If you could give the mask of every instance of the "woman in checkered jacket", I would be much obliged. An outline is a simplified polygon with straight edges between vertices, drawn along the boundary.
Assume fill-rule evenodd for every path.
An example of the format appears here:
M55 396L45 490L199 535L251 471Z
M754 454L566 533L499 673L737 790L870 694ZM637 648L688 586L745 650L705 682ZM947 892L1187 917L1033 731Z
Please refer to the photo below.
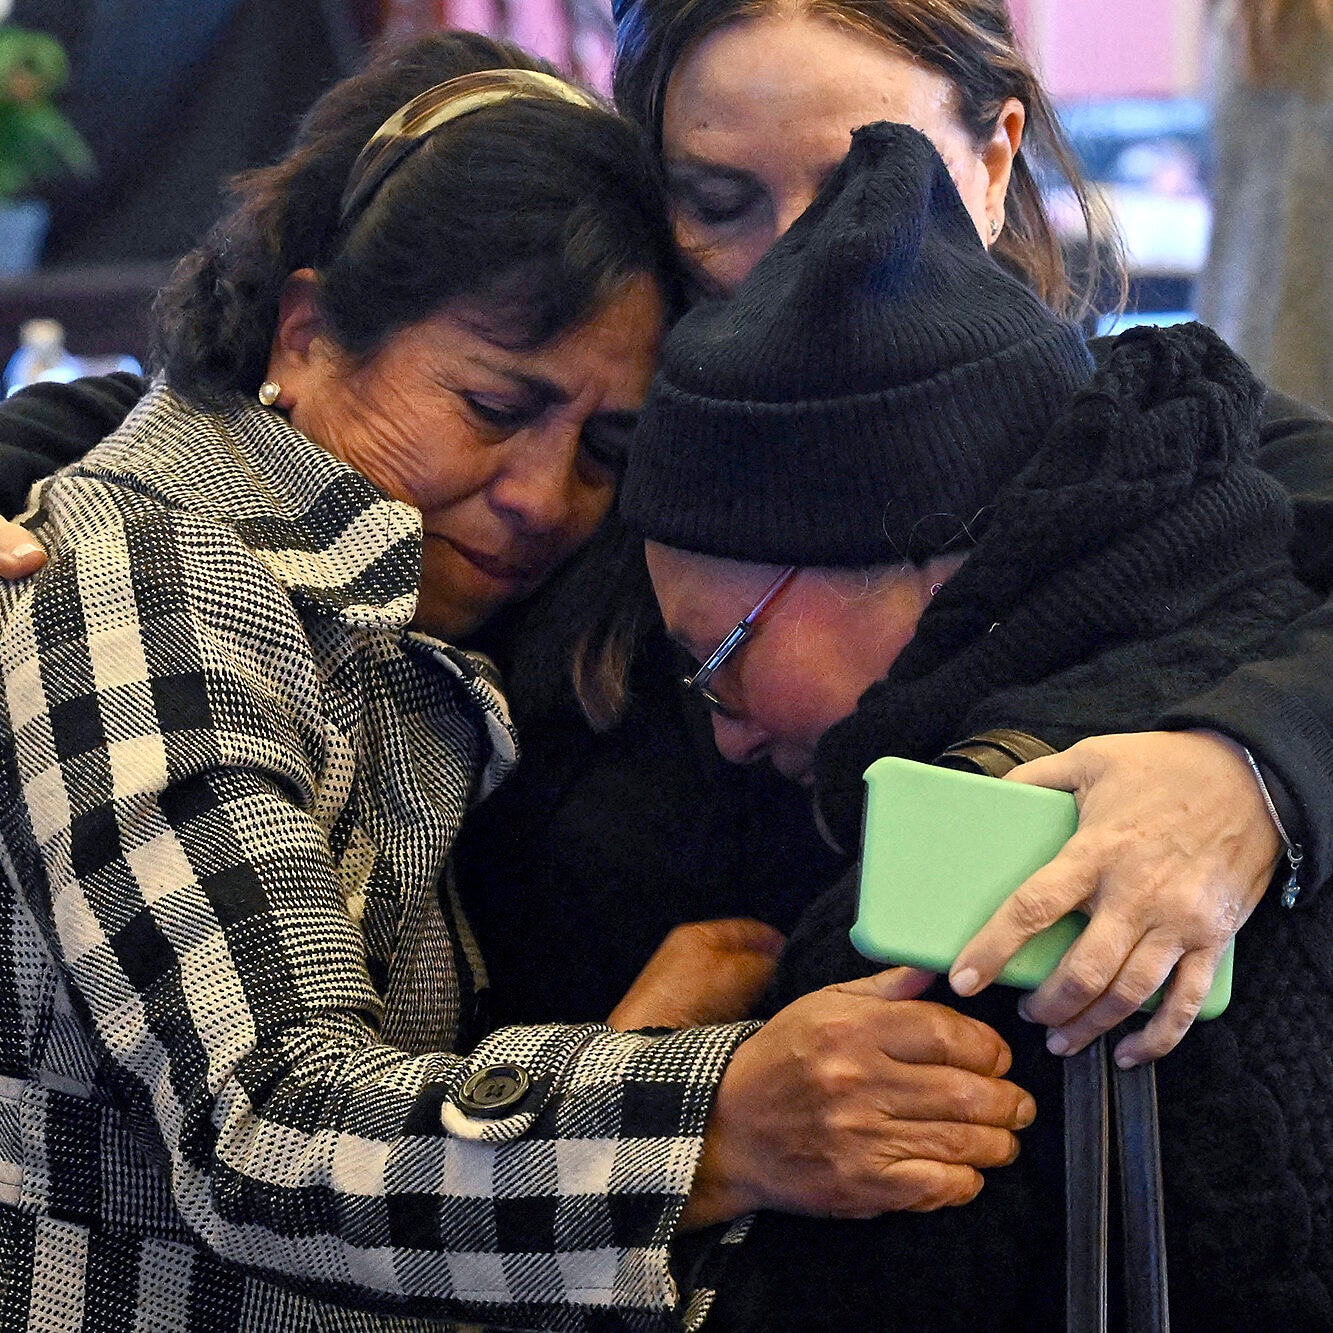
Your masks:
M934 1005L897 1003L921 983L897 972L798 1003L769 1023L626 1032L599 1023L477 1030L478 958L454 894L436 888L459 823L515 763L514 731L485 659L458 646L537 586L600 528L628 424L648 385L673 283L669 233L634 131L508 46L455 34L385 57L316 104L287 158L240 181L236 211L182 264L160 303L162 378L109 440L41 488L28 524L51 555L44 571L0 591L0 1329L439 1328L459 1319L554 1329L671 1327L689 1304L666 1261L676 1231L767 1207L865 1212L963 1201L978 1188L977 1167L1010 1161L1032 1100L1000 1077L1009 1057L990 1029ZM884 1105L911 1105L912 1122L885 1117ZM764 1112L737 1123L761 1087Z

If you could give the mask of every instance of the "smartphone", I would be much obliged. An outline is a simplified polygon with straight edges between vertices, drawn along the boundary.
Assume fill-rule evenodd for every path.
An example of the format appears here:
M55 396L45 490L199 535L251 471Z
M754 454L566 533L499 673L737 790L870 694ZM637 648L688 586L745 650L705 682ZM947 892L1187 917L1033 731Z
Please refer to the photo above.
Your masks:
M1077 808L1072 794L888 756L867 768L858 914L850 933L853 945L868 959L947 972L964 946L1002 903L1028 876L1051 860L1077 828ZM1033 990L1049 975L1088 920L1074 911L1024 943L1000 973L1000 983ZM1231 995L1234 940L1226 949L1199 1017L1209 1019L1224 1011ZM1158 992L1142 1008L1154 1009L1162 998Z

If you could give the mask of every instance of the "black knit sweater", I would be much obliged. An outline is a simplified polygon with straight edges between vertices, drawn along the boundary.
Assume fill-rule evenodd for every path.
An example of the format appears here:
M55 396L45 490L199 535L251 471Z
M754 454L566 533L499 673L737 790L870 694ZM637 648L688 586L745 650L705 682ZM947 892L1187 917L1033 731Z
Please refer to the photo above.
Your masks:
M979 544L924 614L917 632L884 680L867 691L854 717L828 731L816 755L820 811L842 845L854 847L859 829L863 771L888 742L895 753L928 760L958 738L994 725L1018 726L1062 748L1087 735L1143 728L1176 703L1220 679L1318 601L1294 579L1288 554L1292 512L1279 487L1254 465L1262 388L1239 359L1203 325L1136 329L1119 340L1088 388L1078 393L1029 464L997 499Z
M828 733L816 756L820 805L839 835L855 844L863 768L888 752L928 760L951 741L985 726L1012 725L1066 745L1085 735L1145 726L1170 704L1225 674L1313 600L1291 574L1284 553L1290 515L1284 497L1251 465L1259 399L1250 373L1209 332L1195 326L1125 336L1015 485L999 498L981 543L923 617L913 642L851 717ZM1333 1328L1333 895L1324 893L1303 911L1285 911L1269 896L1238 936L1233 1004L1220 1019L1197 1025L1159 1067L1172 1317L1176 1329ZM1063 1155L1060 1062L1043 1050L1044 1032L1016 1020L1014 992L998 988L961 1002L940 985L931 996L993 1024L1014 1049L1013 1078L1035 1094L1039 1113L1015 1165L991 1172L980 1198L963 1208L840 1224L762 1213L745 1243L719 1247L704 1263L719 1292L710 1330L1058 1329L1063 1323ZM846 942L856 894L854 874L812 906L794 935L771 999L776 1006L818 986L875 970Z

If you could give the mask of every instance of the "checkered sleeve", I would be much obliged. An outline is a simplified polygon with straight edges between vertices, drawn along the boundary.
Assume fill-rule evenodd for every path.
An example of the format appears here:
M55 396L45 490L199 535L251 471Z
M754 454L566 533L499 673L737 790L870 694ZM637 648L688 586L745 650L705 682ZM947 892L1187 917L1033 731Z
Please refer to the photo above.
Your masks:
M501 1029L468 1055L403 1050L381 1037L386 1010L330 839L340 803L329 795L351 758L318 706L327 677L290 598L241 545L184 516L156 512L106 524L76 544L59 544L48 570L8 597L0 647L3 674L5 849L103 1064L99 1079L140 1130L169 1185L171 1206L197 1244L249 1270L364 1309L554 1329L671 1327L681 1299L667 1265L667 1247L691 1180L714 1087L745 1025L659 1035L618 1034L598 1025ZM59 1125L51 1126L47 1158L63 1151Z

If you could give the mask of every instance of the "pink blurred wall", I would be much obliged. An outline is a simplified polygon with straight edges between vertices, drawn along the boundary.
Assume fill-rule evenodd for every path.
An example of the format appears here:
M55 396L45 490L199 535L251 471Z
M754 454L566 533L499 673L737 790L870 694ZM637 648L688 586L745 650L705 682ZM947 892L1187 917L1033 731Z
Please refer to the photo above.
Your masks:
M1057 99L1136 95L1180 95L1199 91L1203 18L1207 0L1010 0L1010 9L1022 40ZM571 0L392 0L405 11L432 9L434 21L457 27L507 33L519 43L565 66L576 65L584 75L605 89L608 85L611 54L609 34L590 30L578 39L571 36ZM585 13L596 7L594 0L580 7Z
M609 21L610 0L602 4L607 16L605 30L585 21L581 32L574 32L569 0L452 0L436 0L439 21L453 27L503 34L534 53L544 56L564 68L572 68L596 86L608 92L613 51ZM590 12L595 5L581 6Z
M1025 48L1034 55L1046 84L1057 98L1092 98L1100 96L1171 96L1199 91L1205 0L1010 0L1010 9Z
M506 35L529 50L553 59L562 56L568 49L568 21L565 7L560 0L521 0L517 3L499 4L494 0L443 0L441 7L443 18L452 27L492 32L507 30Z

